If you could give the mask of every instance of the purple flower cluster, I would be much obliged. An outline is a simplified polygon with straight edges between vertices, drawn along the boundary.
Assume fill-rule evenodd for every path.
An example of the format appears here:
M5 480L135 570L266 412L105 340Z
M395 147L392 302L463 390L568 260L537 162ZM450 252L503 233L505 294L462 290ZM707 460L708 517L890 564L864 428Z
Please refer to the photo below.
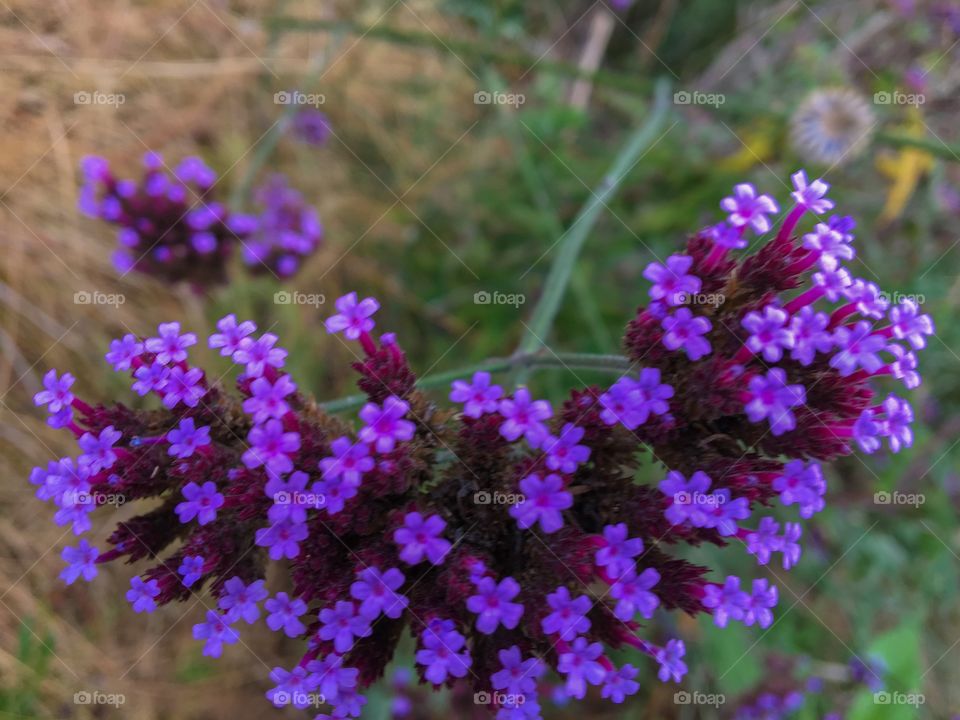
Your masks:
M284 175L274 174L254 192L254 199L261 209L256 218L248 220L248 232L242 242L242 257L244 262L254 273L271 272L281 278L290 277L297 272L303 260L314 253L322 242L323 228L315 209L307 204L299 191L289 186Z

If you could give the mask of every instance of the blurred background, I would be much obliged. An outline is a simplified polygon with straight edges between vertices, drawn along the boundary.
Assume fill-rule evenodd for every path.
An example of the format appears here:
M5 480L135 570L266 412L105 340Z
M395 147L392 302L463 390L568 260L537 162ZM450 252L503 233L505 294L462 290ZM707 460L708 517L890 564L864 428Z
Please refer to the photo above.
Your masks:
M196 603L134 617L123 597L129 569L105 568L94 584L62 585L60 550L69 539L26 483L30 467L70 452L70 438L49 429L30 401L48 367L72 371L85 398L131 402L124 381L101 360L110 339L173 320L202 335L227 311L272 328L290 352L291 374L321 401L355 393L350 353L322 330L332 299L352 289L381 299L380 327L396 331L421 376L508 354L531 339L530 315L560 248L581 209L602 196L548 336L535 338L558 352L618 353L621 330L645 295L644 266L679 247L688 233L720 218L718 204L736 182L750 181L786 204L790 173L801 167L830 181L837 209L858 220L855 272L895 294L921 296L938 326L919 367L926 380L912 398L919 420L912 453L848 458L828 470L828 509L808 524L805 560L791 574L770 570L782 590L778 621L772 628L713 628L709 618L681 623L692 671L680 689L643 676L641 693L625 705L544 703L544 717L701 718L761 717L948 718L960 712L960 536L956 519L960 500L960 324L960 135L956 124L960 75L960 2L914 0L683 0L621 2L486 0L235 1L223 0L0 0L0 471L0 718L238 718L304 716L270 709L263 697L268 669L293 657L292 644L253 630L219 662L204 658L189 629L203 615ZM221 175L216 190L237 210L251 209L251 188L278 170L317 208L325 230L321 249L288 282L236 273L231 284L205 293L113 269L114 231L76 210L83 155L105 155L120 176L135 176L148 148L173 161L196 153ZM437 695L403 686L401 675L374 690L366 717L484 717L467 692ZM299 90L329 119L326 142L306 143L290 130L303 106L283 100ZM554 400L593 377L561 368L539 370L527 381ZM122 706L86 705L74 695L95 690L124 696ZM98 541L128 510L122 507L94 516ZM923 694L923 704L877 703L877 692ZM753 562L724 552L709 563L735 573ZM611 192L603 178L626 156Z

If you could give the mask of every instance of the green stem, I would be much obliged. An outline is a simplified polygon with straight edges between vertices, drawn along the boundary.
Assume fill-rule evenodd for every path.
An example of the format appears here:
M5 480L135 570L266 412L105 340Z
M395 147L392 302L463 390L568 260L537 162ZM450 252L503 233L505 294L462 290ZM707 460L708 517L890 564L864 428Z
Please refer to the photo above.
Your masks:
M539 353L517 354L507 358L492 358L476 364L441 373L433 374L418 380L417 387L422 390L443 386L457 379L466 379L479 371L494 373L509 371L519 368L560 368L570 370L589 370L622 374L630 370L631 362L623 356L582 353ZM369 399L365 394L356 394L321 403L319 407L328 412L337 412L359 407Z
M950 146L935 138L925 137L916 137L883 131L876 134L876 142L898 148L908 147L919 149L946 160L956 162L960 161L960 147Z
M586 239L593 228L602 210L616 193L628 173L634 166L643 152L655 142L668 112L670 101L670 84L664 79L660 79L656 85L651 113L644 124L632 134L617 155L616 161L594 191L564 236L557 241L558 248L545 282L543 292L533 312L525 334L518 348L519 354L530 353L546 342L571 276L575 264Z

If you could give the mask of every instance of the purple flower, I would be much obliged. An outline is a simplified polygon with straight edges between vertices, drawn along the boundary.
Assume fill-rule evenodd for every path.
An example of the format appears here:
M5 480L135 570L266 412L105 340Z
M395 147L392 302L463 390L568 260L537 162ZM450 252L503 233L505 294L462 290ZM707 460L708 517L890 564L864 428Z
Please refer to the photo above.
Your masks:
M702 512L701 503L702 499L707 496L711 481L710 477L701 471L694 472L688 481L680 471L670 471L658 486L661 492L672 500L672 504L668 506L664 512L666 519L673 525L679 525L688 522L696 527L702 526L706 523Z
M668 305L674 306L683 304L688 296L698 294L701 288L700 278L688 273L693 263L693 258L685 255L672 255L667 258L666 264L654 263L648 264L642 275L653 284L648 293L655 300L663 300Z
M446 522L437 514L425 518L418 512L414 511L407 514L404 518L404 525L394 531L393 539L401 548L400 559L412 565L420 563L426 558L434 565L441 565L451 547L450 542L444 539L441 535L446 526Z
M725 222L721 222L707 229L707 234L715 245L725 248L729 250L736 249L742 249L748 247L748 242L745 238L742 226L738 228L730 225Z
M235 315L231 313L217 322L218 333L212 334L209 338L209 347L213 349L219 349L221 357L231 356L240 348L244 339L256 331L256 325L251 321L245 321L238 324Z
M315 490L323 495L323 500L322 507L330 516L340 512L344 509L346 501L356 496L359 484L343 480L324 480L314 485Z
M114 429L113 425L108 425L96 437L89 432L80 437L78 443L83 452L78 459L78 463L86 468L89 475L94 475L113 466L117 459L113 446L121 437L121 432Z
M687 666L682 659L685 654L685 646L682 640L676 639L671 639L664 646L656 651L655 658L660 665L658 676L663 683L672 679L679 683L687 671Z
M333 480L340 478L348 484L359 485L364 474L372 470L375 465L374 459L369 455L369 447L361 442L354 443L348 437L344 436L333 440L330 447L334 456L321 459L318 466L326 480Z
M170 445L167 452L172 456L181 459L186 459L192 456L197 449L210 444L210 427L206 426L196 427L193 418L188 417L181 420L178 426L167 433L166 438Z
M290 598L286 592L279 592L275 597L267 599L264 606L268 614L266 621L270 630L276 632L282 629L287 636L293 638L301 636L306 631L306 627L298 618L307 612L307 604L301 599L296 597Z
M222 653L222 645L227 644L235 644L239 639L239 634L230 626L226 620L213 610L208 610L206 614L206 622L193 625L193 638L199 640L205 640L203 655L216 658L220 657Z
M327 319L325 325L327 332L331 334L343 331L345 337L350 340L357 340L362 334L369 333L375 326L372 316L379 310L380 306L377 300L371 297L358 302L357 292L352 292L335 300L335 305L338 313Z
M175 511L179 517L181 523L187 523L196 517L200 526L211 523L216 519L217 511L224 503L224 496L217 491L216 484L212 481L207 481L201 486L194 482L189 483L183 487L182 492L186 501L180 503L175 507Z
M196 407L201 399L206 393L206 389L200 384L203 379L204 373L200 368L191 368L185 371L182 367L176 366L169 371L161 391L163 395L163 404L167 409L172 409L182 402L188 407Z
M852 260L855 255L855 249L848 243L853 239L851 235L843 233L822 222L815 225L814 232L803 235L803 246L808 249L819 253L819 262L824 269L832 270L838 267L841 260Z
M271 418L281 418L291 409L285 398L296 391L296 386L288 374L282 374L272 384L266 377L259 377L253 380L250 385L251 396L243 401L243 411L252 416L254 423L259 424Z
M704 595L702 602L704 607L712 610L715 625L725 628L730 620L743 620L749 600L749 595L740 589L740 578L733 576L728 576L724 585L708 584L704 586Z
M913 410L908 402L890 393L881 405L886 416L885 424L886 434L891 451L897 453L904 447L911 447L913 442L913 433L910 426L914 419Z
M799 310L792 318L789 326L789 330L793 337L793 343L790 354L791 358L806 366L810 365L813 361L817 352L827 352L833 348L834 344L833 335L828 331L829 317L824 313L814 311L812 307L806 306Z
M721 209L729 213L729 223L735 227L750 225L757 234L762 234L768 232L770 228L770 222L766 215L778 212L778 207L775 201L768 195L757 195L754 185L747 183L741 183L734 187L733 195L723 199L720 204Z
M341 700L349 697L355 690L359 671L355 668L346 668L342 666L343 658L334 652L319 660L312 660L305 666L316 684L316 686L329 704L339 704Z
M177 571L183 578L182 582L184 586L189 587L196 583L203 576L204 559L201 555L185 556Z
M471 383L460 380L453 381L449 399L453 402L464 404L463 414L468 417L477 419L485 414L496 412L499 405L498 401L503 393L503 389L497 385L491 385L491 375L487 372L479 371L474 374Z
M301 193L290 186L283 174L273 173L254 193L254 199L262 211L250 223L250 234L242 242L244 263L256 272L267 270L281 277L289 277L297 271L302 260L314 252L322 239L323 228L315 209L308 204Z
M275 347L279 337L271 333L265 333L255 341L248 337L244 338L240 341L238 349L233 352L232 358L234 362L245 366L245 374L252 378L260 377L268 366L276 368L284 367L287 351L280 347Z
M510 515L516 519L520 528L528 529L538 522L544 533L554 533L564 525L561 511L572 507L573 497L566 489L562 478L556 474L548 474L541 480L540 476L534 473L521 480L519 486L524 499L511 507L509 511Z
M877 420L871 409L864 409L853 426L853 436L864 453L871 454L881 447L881 443L880 438L886 434L886 428L884 423Z
M637 381L627 377L622 377L605 393L601 395L599 400L602 407L601 418L608 426L619 422L632 431L647 421L651 415L664 415L669 409L668 401L675 393L670 385L660 383L660 370L656 368L642 368Z
M628 530L625 523L604 526L603 533L604 546L596 552L595 560L598 567L605 567L608 575L613 578L618 578L634 570L635 564L633 558L643 552L644 546L642 539L638 538L628 538Z
M750 515L749 502L746 498L742 497L731 500L729 489L721 488L699 499L699 513L692 518L692 524L697 526L716 529L721 536L727 537L737 534L739 529L737 521L745 519ZM693 521L699 521L700 525Z
M388 453L394 450L396 442L410 441L414 435L416 427L412 422L403 419L409 410L409 406L406 402L395 396L389 396L384 401L382 407L372 402L366 404L359 413L360 418L365 424L358 434L361 440L375 447L378 453Z
M603 647L599 642L591 643L584 637L577 637L566 652L560 652L557 669L559 673L566 675L565 690L572 697L581 699L586 695L587 684L598 685L602 683L606 675L603 665L596 660L603 654Z
M858 367L869 373L874 373L885 365L877 353L885 349L886 341L882 335L872 333L871 324L867 321L859 321L851 328L843 326L836 329L834 333L834 343L839 350L830 360L830 366L836 368L842 377L850 376Z
M749 392L752 397L745 405L746 414L751 422L759 422L766 418L769 420L771 431L775 437L795 428L796 420L791 408L805 403L806 395L802 385L788 385L786 374L781 368L771 368L765 376L755 375L749 382Z
M665 333L662 340L663 344L670 350L684 349L690 361L696 361L712 352L710 342L702 336L711 330L711 323L706 317L696 316L687 308L683 307L677 309L674 313L663 318L661 325Z
M308 529L305 523L297 522L293 517L289 516L272 522L270 526L258 529L255 534L255 541L256 545L269 548L269 555L272 560L291 559L299 556L299 543L306 539L308 535Z
M152 579L146 582L139 576L134 576L130 582L130 588L126 593L126 598L132 605L134 612L138 613L145 612L150 613L156 609L156 603L154 599L160 594L160 589L157 580Z
M98 549L90 545L86 539L81 539L76 547L65 547L61 554L62 559L67 563L67 567L62 570L59 577L69 586L80 577L89 583L98 573L95 563L99 553Z
M34 397L34 403L39 407L46 405L49 412L55 414L70 406L74 399L74 395L69 391L75 380L74 376L69 373L65 373L58 378L56 369L51 369L45 375L43 379L44 390L36 393Z
M372 622L382 613L389 618L395 619L400 617L408 604L408 599L396 591L405 583L405 577L399 569L391 567L382 573L375 567L366 567L358 573L358 579L350 587L350 595L360 602L359 614Z
M266 696L276 708L282 708L290 705L301 710L317 704L312 692L318 688L320 681L315 674L298 665L291 672L276 666L270 673L270 679L278 685L267 691Z
M293 471L287 479L271 474L270 478L264 487L264 494L273 500L274 505L268 510L268 517L273 523L289 518L296 523L304 523L307 518L306 512L308 508L316 508L321 506L320 498L314 493L307 492L307 485L310 480L310 476L301 471Z
M150 366L141 366L134 371L135 381L132 386L133 390L142 396L146 395L151 392L161 392L166 384L170 373L170 369L158 362L154 361Z
M500 435L512 443L523 435L532 447L539 447L548 434L547 428L542 422L552 417L552 409L549 402L544 400L532 401L528 388L520 387L514 392L513 397L501 400L498 409L504 420L499 429Z
M252 427L248 439L251 446L243 455L242 459L247 468L253 469L263 465L270 471L277 474L283 474L292 470L293 464L289 456L300 449L300 435L296 432L286 432L281 421L276 419L270 419L264 425Z
M837 302L845 295L846 291L852 284L852 277L848 271L840 266L834 269L822 269L812 275L812 279L814 287L820 289L826 298L831 302Z
M355 643L354 638L368 637L371 633L370 620L362 615L356 613L356 608L353 602L347 601L338 601L334 608L325 608L320 610L319 617L322 624L318 634L321 640L333 641L335 651L340 654L344 654L350 651Z
M776 362L780 360L783 354L783 349L791 349L794 345L794 336L787 327L788 315L784 310L775 306L769 305L763 309L763 314L756 312L749 312L741 319L741 324L750 334L744 345L754 353L760 353L769 362Z
M314 108L304 108L297 111L292 120L291 127L291 132L293 136L307 144L315 146L323 146L329 138L331 131L328 117L322 112Z
M524 610L523 604L510 602L520 591L520 586L513 578L507 577L498 583L492 578L484 576L477 584L477 593L466 600L467 610L478 615L476 625L478 631L483 634L492 634L500 624L511 630L517 626Z
M829 184L820 179L808 184L805 171L800 169L790 177L795 190L791 194L797 205L817 215L821 215L834 207L834 202L824 197L829 189Z
M591 626L590 620L586 617L592 606L589 598L585 594L572 599L567 587L561 586L554 592L547 595L547 603L553 612L541 619L541 627L544 633L550 635L557 634L562 641L570 641L578 635L587 632Z
M820 466L815 461L807 465L801 460L792 460L785 465L783 474L775 479L772 485L773 489L780 493L780 501L786 506L797 503L800 507L800 516L807 519L824 508L823 496L826 490L826 486Z
M196 335L192 333L180 333L180 323L175 322L160 324L158 330L159 337L152 337L147 339L144 344L147 351L156 354L156 361L164 365L168 365L185 361L188 355L186 348L196 344L197 340Z
M257 580L246 586L239 576L235 576L226 581L223 587L223 591L218 601L218 607L226 612L226 619L232 623L242 618L247 624L253 624L260 616L259 602L268 596L268 592L264 586L264 580Z
M465 677L473 661L465 647L465 638L453 628L451 621L433 621L425 629L421 637L422 648L416 652L415 659L417 663L425 667L424 676L428 681L436 685L444 683L449 676L460 678Z
M856 311L865 317L881 320L886 314L889 307L889 300L876 284L860 279L855 279L845 290L845 295L847 299L856 304Z
M770 610L778 604L778 592L776 586L769 586L767 579L754 579L752 586L752 591L746 600L743 621L745 625L750 626L755 623L765 629L773 623L773 614Z
M638 576L632 568L618 579L610 588L611 597L618 601L614 613L617 617L625 622L632 620L637 613L648 619L652 617L654 611L659 605L659 598L649 590L660 581L660 575L658 571L652 568L647 568Z
M801 557L802 549L798 541L802 534L802 527L797 523L791 523L787 522L785 526L784 534L781 539L782 564L783 570L788 570L795 566Z
M779 552L782 548L782 541L779 535L779 523L771 517L765 517L761 519L757 530L748 533L745 539L747 550L757 558L759 564L764 565L768 563L773 552Z
M546 669L540 659L535 657L524 660L518 646L514 645L509 648L499 650L498 655L502 668L491 675L491 684L494 689L503 690L508 694L523 695L534 693L536 689L536 682Z
M571 423L565 423L559 437L548 435L541 445L541 449L546 453L546 466L551 470L568 474L574 473L580 464L587 462L591 452L589 446L576 444L584 437L585 430Z
M639 671L630 664L625 664L618 670L611 670L607 672L601 692L601 698L608 698L615 704L622 704L627 696L634 695L639 689L640 685L634 679Z
M912 299L906 299L890 310L890 320L894 337L898 339L907 339L915 349L923 349L926 345L925 336L935 333L933 322L929 315L920 314L920 305Z

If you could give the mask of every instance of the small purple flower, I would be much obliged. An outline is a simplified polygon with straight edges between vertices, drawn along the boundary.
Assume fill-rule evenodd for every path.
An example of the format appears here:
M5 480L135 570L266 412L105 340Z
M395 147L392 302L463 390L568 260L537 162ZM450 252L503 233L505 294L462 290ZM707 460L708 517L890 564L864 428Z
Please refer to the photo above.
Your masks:
M299 543L306 539L309 533L307 525L302 522L297 522L292 515L272 522L270 526L258 529L255 534L255 545L269 548L269 555L272 560L293 559L299 555Z
M256 325L251 321L245 321L238 324L236 316L232 313L217 321L218 333L212 334L209 338L209 347L213 349L219 349L221 357L232 356L241 346L244 339L256 331Z
M701 288L700 278L688 273L693 263L693 258L685 255L672 255L667 258L666 264L654 263L648 264L642 275L653 284L648 293L655 300L663 300L668 305L674 306L683 304L688 296L698 294Z
M479 371L474 374L470 383L460 380L453 381L449 399L453 402L464 404L463 414L468 417L477 419L485 414L496 412L504 389L497 385L491 385L491 375L487 372Z
M416 428L413 422L403 419L409 410L409 404L395 396L389 396L384 401L382 407L372 402L366 404L359 413L359 417L365 424L358 434L362 441L371 445L381 454L392 452L397 442L409 441L413 438Z
M757 558L759 564L766 565L769 561L772 553L782 550L782 541L779 535L779 523L771 517L765 517L760 520L757 530L748 533L745 539L747 550Z
M707 584L704 588L705 593L702 602L704 607L712 610L715 625L725 628L730 620L743 620L749 599L749 595L740 589L740 578L729 575L723 585Z
M746 414L751 422L760 422L767 417L773 435L778 436L795 428L796 420L791 408L805 403L806 395L802 385L788 385L786 374L781 368L771 368L765 376L755 375L749 382L749 392L752 396L745 406Z
M204 558L198 555L184 557L182 562L177 571L183 577L182 581L185 587L190 587L198 581L203 576Z
M785 464L783 474L775 479L772 485L773 489L780 493L780 500L786 507L797 503L800 507L800 516L807 519L824 508L823 496L826 490L826 486L820 466L815 461L807 465L801 460L793 460Z
M146 582L139 576L134 576L130 582L130 588L126 593L126 598L132 605L134 612L138 613L145 612L150 613L156 609L156 603L154 599L160 594L160 589L157 580L153 579Z
M601 418L608 426L619 422L632 431L647 421L651 415L662 415L668 412L669 408L668 400L675 394L671 385L660 383L660 370L656 368L642 368L637 381L627 377L622 377L605 393L601 395L599 400L602 407Z
M196 518L200 526L211 523L216 519L217 511L224 503L224 496L217 491L216 484L212 481L207 481L201 486L194 482L189 483L183 487L182 492L186 501L180 503L175 507L175 511L179 518L181 523L186 523Z
M791 176L792 183L795 189L791 194L797 205L817 215L823 214L834 207L834 202L824 197L831 186L820 178L808 184L805 170L799 170Z
M620 704L624 702L627 696L633 695L639 690L640 684L634 680L639 671L630 664L625 664L618 670L611 670L607 672L601 692L601 698L608 698L615 704Z
M341 600L332 608L325 608L320 611L320 621L322 625L319 634L321 640L333 640L333 649L342 655L346 654L353 648L354 638L370 637L370 621L362 615L357 614L355 605L351 602Z
M881 444L880 438L886 434L886 430L885 423L878 421L871 409L864 409L853 426L853 436L864 453L871 454L880 448Z
M242 459L247 468L254 469L263 465L270 471L277 474L283 474L293 469L293 464L289 456L300 449L300 435L296 432L286 432L281 421L276 419L270 419L264 425L252 427L248 437L250 448L243 454Z
M714 244L729 250L736 249L742 249L748 247L748 242L744 236L742 225L739 229L725 222L721 222L707 229L707 234L714 243Z
M702 523L698 526L716 529L721 536L727 537L735 535L739 531L738 521L748 518L750 513L749 502L746 498L742 497L731 500L731 494L729 489L721 488L699 499L699 513L691 519ZM691 522L696 526L697 522Z
M164 365L168 365L185 361L188 355L186 348L196 344L198 339L194 333L180 333L180 323L175 322L160 324L158 330L159 337L152 337L147 339L144 344L147 351L156 354L156 361Z
M242 618L247 624L253 624L260 616L259 602L268 596L268 591L264 588L265 580L257 580L246 586L240 577L235 576L226 581L223 587L223 591L218 601L218 607L226 612L226 619L232 623Z
M891 451L897 453L904 447L911 447L913 443L913 433L910 426L914 419L913 409L908 402L890 393L881 405L886 416L885 425L886 433Z
M314 108L302 108L293 116L290 130L292 135L306 144L314 146L323 146L329 138L331 131L329 119L326 114Z
M688 358L692 361L696 361L712 352L710 342L704 336L711 328L711 323L706 317L694 316L689 308L683 307L677 309L674 313L663 318L661 325L664 331L662 342L671 351L681 348L686 352Z
M535 657L524 660L518 646L514 645L507 649L499 650L498 655L502 668L491 675L491 684L494 689L503 690L508 694L524 695L536 692L536 681L546 669L540 659Z
M78 443L83 452L78 459L78 463L86 468L89 475L94 475L113 466L117 459L113 446L121 437L122 433L114 429L113 425L107 425L96 438L92 433L86 433L78 439Z
M834 345L833 334L828 330L829 318L825 313L817 312L810 306L804 306L792 318L789 326L789 330L793 337L793 344L790 353L790 357L805 366L811 365L817 352L825 353L831 350Z
M196 407L206 393L206 388L201 385L204 375L203 371L197 367L186 370L179 366L174 366L166 377L161 391L163 395L163 405L169 409L173 409L181 402L188 407Z
M886 296L875 283L869 282L862 279L855 279L845 290L845 297L856 305L856 310L865 317L879 320L885 316L889 307L889 301Z
M846 291L852 284L852 277L848 271L840 266L834 269L822 269L812 275L812 279L814 287L821 288L824 295L830 302L838 302L841 298L845 296Z
M539 447L549 433L543 422L552 416L552 409L549 402L544 400L532 401L528 388L520 387L514 392L513 397L501 400L498 407L499 412L504 418L499 431L504 438L513 443L523 435L532 447Z
M877 353L885 349L886 341L882 335L872 333L872 328L870 323L866 320L857 322L853 328L842 326L836 329L834 333L834 344L840 350L830 358L830 366L838 370L841 376L845 377L850 375L860 368L869 373L874 373L883 367L884 363Z
M248 377L255 378L260 377L268 366L276 368L284 367L287 351L280 347L275 347L279 337L271 333L265 333L255 341L248 337L242 339L237 349L233 352L232 359L235 363L246 366L244 372Z
M520 591L520 586L513 578L507 577L498 583L492 577L483 577L477 584L477 593L467 598L466 605L468 610L477 615L476 627L480 633L488 635L493 633L500 624L511 631L516 627L524 610L523 604L510 602Z
M335 515L343 510L346 502L357 495L359 484L343 480L324 480L314 485L314 490L323 496L323 502L321 506L329 515Z
M662 682L667 682L672 679L676 682L680 682L682 678L687 672L687 666L682 659L685 654L685 646L682 640L676 639L671 639L664 646L656 651L655 658L660 665L658 676Z
M316 703L312 692L318 688L320 680L315 674L298 665L291 672L276 666L270 673L270 679L278 685L267 691L266 696L278 709L291 705L300 710L306 709Z
M343 332L345 337L350 340L357 340L362 334L370 332L375 326L372 316L379 310L380 306L377 300L371 297L358 302L357 292L352 292L335 300L335 305L338 313L327 319L325 325L327 332L331 334Z
M293 471L287 479L271 474L264 488L264 494L273 501L273 505L268 512L268 517L273 523L289 518L296 523L305 523L307 518L307 509L320 507L321 503L317 493L311 493L307 491L307 486L310 481L310 476L301 471Z
M565 690L572 697L581 699L586 695L587 684L598 685L602 683L606 676L606 672L602 664L596 660L603 654L603 647L599 642L591 643L584 637L578 637L573 642L568 651L560 653L557 668L559 673L566 675Z
M204 656L219 658L222 653L223 644L233 644L239 641L239 635L222 616L212 610L208 610L206 614L206 622L193 625L193 635L194 639L205 641L203 652Z
M641 538L628 538L628 530L625 523L604 526L603 537L605 545L596 552L595 560L597 566L605 568L608 575L615 579L620 577L634 570L635 562L633 558L642 553L645 547Z
M768 628L773 622L773 614L771 609L777 605L778 599L778 592L776 586L769 586L767 579L755 579L752 584L752 590L745 603L745 609L742 621L745 625L750 626L756 623L761 628Z
M272 384L266 377L259 377L253 380L250 385L251 396L243 401L243 411L252 416L254 423L259 424L271 418L281 419L291 409L285 398L297 391L296 385L287 374L282 374Z
M472 663L469 653L465 647L466 642L464 637L454 629L450 621L432 621L424 631L421 637L422 648L416 652L415 659L417 663L425 667L424 676L428 681L436 685L444 683L449 676L460 678L465 677Z
M275 596L266 600L264 607L268 614L266 621L270 630L276 632L282 629L287 636L293 638L303 635L306 631L306 627L298 618L307 612L307 604L298 597L290 598L286 592L280 592Z
M450 542L444 539L441 535L446 526L446 522L437 514L425 518L418 512L414 511L407 514L404 518L404 525L394 531L393 539L401 548L400 559L412 565L422 562L425 558L434 565L441 565L451 547Z
M551 470L568 474L574 473L579 465L586 462L589 458L591 451L588 446L576 444L584 437L585 430L571 423L565 423L559 437L548 435L541 445L541 449L546 453L546 467Z
M59 577L69 586L80 577L89 582L99 573L95 563L99 553L98 549L90 545L86 539L81 539L76 547L64 547L61 556L68 566L62 570Z
M893 335L898 339L907 339L915 349L923 349L926 345L925 336L935 333L933 322L929 315L920 314L920 305L912 299L907 299L891 309L889 314Z
M748 183L741 183L734 187L733 195L723 199L720 204L721 209L729 213L729 223L735 227L750 225L757 234L762 234L770 231L770 222L766 215L778 212L778 207L775 201L768 195L758 195L753 185Z
M783 570L788 570L795 566L801 557L802 549L798 541L802 534L802 528L799 523L791 523L789 522L785 524L784 534L781 539L782 564Z
M75 382L74 376L69 373L65 373L59 378L55 369L51 369L45 375L43 379L44 390L36 393L34 397L34 403L39 407L46 405L49 412L55 414L70 406L74 399L74 395L70 392L70 388Z
M585 594L572 599L567 587L561 586L554 592L547 595L547 602L553 612L541 619L541 627L544 633L550 635L557 634L560 640L569 642L578 635L586 632L590 629L591 623L587 616L592 606L590 599Z
M896 378L902 381L907 389L914 389L921 384L921 377L917 371L918 363L916 355L912 352L895 343L891 343L884 348L889 352L894 355L895 359L889 366L892 375Z
M538 522L543 532L548 534L558 531L563 525L562 511L571 507L573 503L572 495L566 490L562 477L556 474L548 474L541 480L540 475L533 473L520 481L519 488L525 499L510 507L509 514L516 519L520 528L528 529Z
M711 478L702 471L693 472L688 481L680 471L670 471L664 480L659 483L658 487L663 494L670 498L672 502L664 512L666 519L673 525L678 525L688 522L696 527L703 526L704 522L700 501L706 496L711 484Z
M633 619L638 612L647 619L652 617L654 611L659 605L659 598L650 591L660 580L660 575L658 571L652 568L648 568L638 575L631 569L617 580L610 588L611 597L618 601L614 613L621 620L627 622Z
M824 269L832 270L837 268L842 260L852 260L855 255L855 250L848 242L853 239L851 235L840 232L824 223L815 224L814 232L803 235L803 246L808 249L819 253L819 262Z
M170 455L179 459L186 459L192 456L197 449L210 444L210 427L206 426L196 427L193 418L188 417L181 420L178 426L167 433L166 438L170 445L167 451Z
M165 386L170 373L170 369L158 362L154 361L150 366L141 366L134 371L135 382L133 383L132 388L138 395L144 396L151 392L161 392Z
M741 319L741 324L750 334L744 345L753 352L760 354L769 362L778 362L782 357L784 349L791 349L794 345L794 338L787 326L788 314L782 309L771 304L764 308L763 314L756 312L749 312Z
M398 568L388 568L383 574L377 567L366 567L358 573L358 579L350 587L350 595L360 602L359 614L372 622L382 613L389 618L395 619L400 617L408 605L409 599L397 592L406 580L403 574Z
M369 455L369 447L361 442L354 443L348 437L344 436L333 440L330 447L333 456L320 459L318 466L325 480L334 480L340 478L344 482L354 485L359 485L364 474L371 471L375 465L374 459Z

